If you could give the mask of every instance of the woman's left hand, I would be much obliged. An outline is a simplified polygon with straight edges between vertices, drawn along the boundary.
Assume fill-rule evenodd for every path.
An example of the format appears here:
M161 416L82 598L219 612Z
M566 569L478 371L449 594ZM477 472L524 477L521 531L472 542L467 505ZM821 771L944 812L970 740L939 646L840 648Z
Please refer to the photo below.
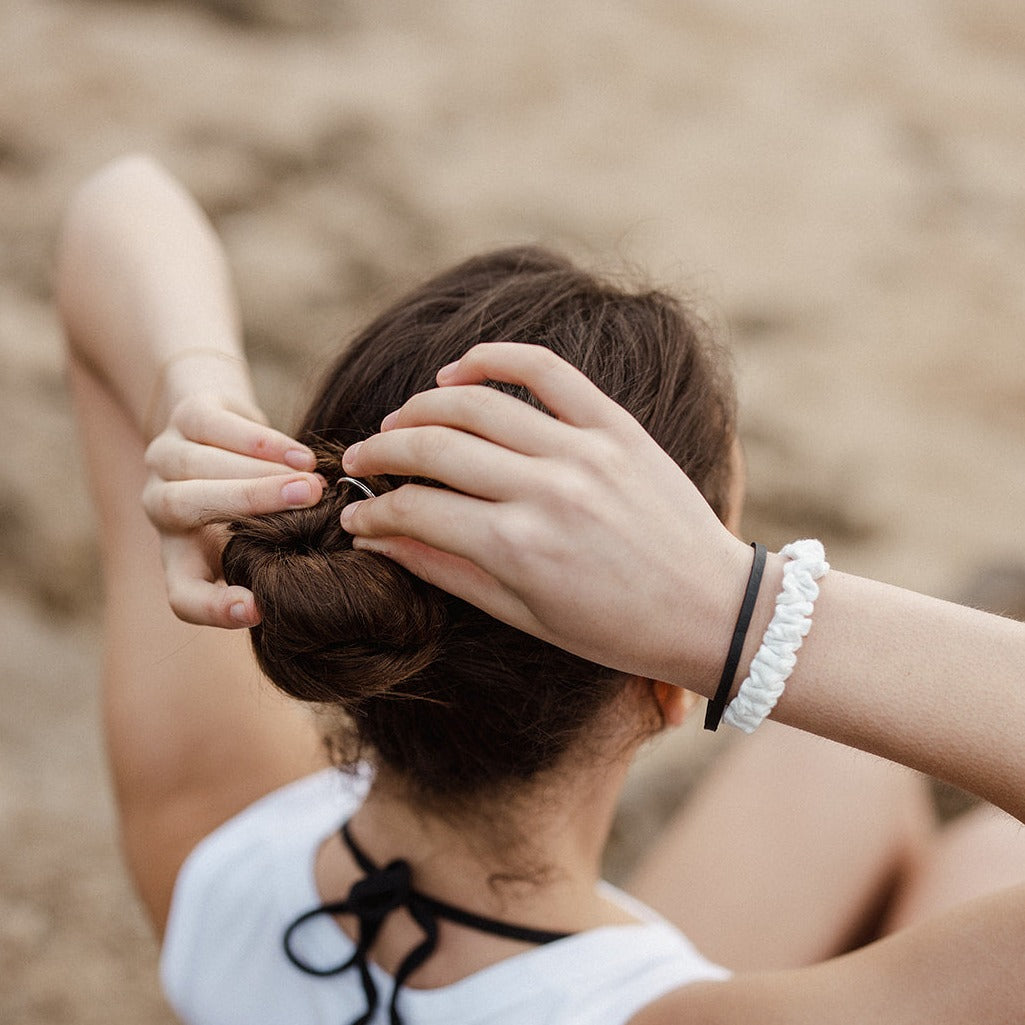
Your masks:
M150 443L145 456L150 475L143 494L144 509L159 533L169 601L174 613L185 622L228 628L251 627L261 618L251 592L240 586L227 587L221 577L220 557L226 534L225 521L241 516L262 514L317 504L323 493L323 479L313 473L317 460L310 449L264 423L260 411L227 400L217 394L190 394L173 408L163 431Z

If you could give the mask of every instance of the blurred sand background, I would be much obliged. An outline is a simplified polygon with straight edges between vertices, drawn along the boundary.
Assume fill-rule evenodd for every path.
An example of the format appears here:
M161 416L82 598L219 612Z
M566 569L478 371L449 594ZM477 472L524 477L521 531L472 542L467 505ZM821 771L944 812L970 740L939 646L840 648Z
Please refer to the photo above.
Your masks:
M989 602L1011 610L1022 551L1025 432L1025 8L1016 0L862 0L637 0L620 3L199 0L190 3L0 0L0 427L6 452L0 462L0 1022L169 1023L155 978L155 953L118 862L97 725L99 588L90 514L61 376L61 340L50 297L50 262L60 210L76 181L125 150L150 150L193 189L222 232L235 269L261 394L280 424L290 422L320 361L368 311L421 276L482 247L531 239L566 247L594 267L643 266L657 281L696 293L736 350L751 482L746 532L774 545L810 533L823 537L834 565L945 596L960 597L980 567L1011 567L1008 590L991 574ZM632 785L629 812L685 778L679 752L660 754Z

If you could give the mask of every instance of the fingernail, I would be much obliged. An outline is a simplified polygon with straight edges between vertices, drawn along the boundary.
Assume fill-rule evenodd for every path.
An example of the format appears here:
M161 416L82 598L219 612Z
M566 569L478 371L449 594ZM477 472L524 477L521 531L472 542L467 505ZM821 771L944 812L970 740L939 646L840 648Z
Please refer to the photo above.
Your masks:
M394 425L398 418L398 411L394 411L386 415L381 422L380 429L383 431L390 429Z
M311 451L303 449L290 449L284 453L283 459L286 464L296 469L302 470L313 469L316 465L316 458Z
M248 623L250 619L248 608L245 602L237 602L232 604L229 611L232 618L239 623Z
M356 442L348 446L343 456L342 464L345 469L350 470L355 469L355 461L363 442Z
M452 377L459 364L459 360L446 365L439 370L436 376L436 379L440 385L446 380Z
M304 479L300 481L293 481L284 485L281 492L282 498L288 505L301 506L309 504L312 499L312 489L310 483Z

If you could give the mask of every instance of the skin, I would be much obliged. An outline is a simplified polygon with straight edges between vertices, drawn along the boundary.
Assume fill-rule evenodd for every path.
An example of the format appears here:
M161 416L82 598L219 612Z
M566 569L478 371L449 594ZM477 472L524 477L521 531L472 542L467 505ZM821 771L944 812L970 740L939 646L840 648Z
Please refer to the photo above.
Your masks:
M133 158L113 166L85 185L69 210L58 266L58 297L68 338L70 378L99 519L108 595L104 681L105 721L126 857L157 932L162 930L179 864L200 839L255 798L319 765L316 736L307 719L260 681L238 633L200 629L183 621L236 627L256 620L251 594L218 581L215 520L317 501L321 487L309 451L263 424L249 385L223 258L209 227L184 192L149 161ZM811 631L774 718L803 730L765 729L725 772L638 872L637 888L688 928L714 933L722 921L685 915L698 895L737 889L742 910L766 899L766 891L809 890L810 929L779 939L791 902L766 909L781 964L756 963L767 943L742 944L743 916L721 959L754 970L728 982L687 987L644 1009L634 1025L685 1022L1015 1021L1025 1001L1019 954L1025 947L1025 887L985 897L845 956L806 966L842 948L849 928L823 930L841 906L865 907L882 881L908 876L931 824L911 827L917 790L882 771L879 762L805 735L815 733L949 779L1023 819L1025 626L835 572L824 580ZM412 398L345 459L351 475L416 472L458 488L448 492L411 486L346 508L342 521L358 540L519 627L632 675L622 722L656 696L672 723L684 716L687 692L711 695L750 564L750 550L717 521L693 487L636 423L577 372L537 347L498 343L475 348L438 375L439 389ZM415 853L414 872L424 889L484 913L563 928L600 924L616 913L592 896L598 854L630 752L612 743L602 769L562 766L577 776L540 781L521 808L556 870L551 887L494 893L484 883L496 863L480 833L410 812L398 789L382 781L353 825L376 861ZM416 984L441 985L516 951L454 928ZM841 893L773 838L796 793L800 807L785 837L838 851L831 872L851 886ZM317 857L317 883L326 899L344 893L355 873L343 850L328 840ZM780 557L771 556L741 667L746 666L769 619L782 572ZM728 855L759 809L768 822L753 856L763 875ZM480 384L488 378L523 383L557 414L554 419ZM386 969L407 949L406 923L396 917L373 952ZM749 796L733 823L720 793ZM907 897L903 921L916 921L929 901ZM842 793L855 818L826 814ZM125 495L144 494L149 520ZM870 853L850 842L849 822Z
M97 514L106 589L103 706L105 732L125 856L156 931L163 929L174 879L184 858L203 836L258 797L320 765L315 734L305 716L275 693L253 668L245 636L202 629L189 622L233 623L232 606L243 605L243 621L254 619L251 594L218 584L207 522L210 509L281 508L288 484L304 484L308 502L320 496L320 480L289 465L296 461L312 467L312 455L285 435L265 427L252 399L221 249L195 204L163 171L146 158L126 158L84 184L69 208L57 259L57 297L67 339L67 374L79 423L79 436ZM192 480L192 461L212 454L221 480ZM153 407L154 430L166 419L161 441L147 452L146 416ZM179 352L195 349L198 340L210 353L167 365ZM166 460L161 446L186 435L191 439ZM138 497L142 495L159 531L148 521Z

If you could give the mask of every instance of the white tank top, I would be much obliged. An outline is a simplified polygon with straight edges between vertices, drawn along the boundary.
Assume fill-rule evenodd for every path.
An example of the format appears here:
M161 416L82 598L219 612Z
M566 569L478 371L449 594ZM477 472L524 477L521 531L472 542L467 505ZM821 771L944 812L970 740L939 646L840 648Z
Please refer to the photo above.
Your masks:
M283 932L301 913L322 904L314 878L314 860L321 843L357 810L369 786L369 774L350 776L327 769L269 794L205 837L189 856L177 877L161 958L161 975L165 993L178 1016L189 1025L348 1025L366 1010L365 993L355 970L321 978L303 973L286 958L282 943ZM510 957L447 986L433 989L401 988L397 1006L405 1025L619 1025L666 992L695 981L725 979L730 973L703 958L684 936L649 908L604 882L601 892L641 921L636 924L603 927L579 933ZM340 963L353 954L354 944L328 915L319 915L302 929L302 955L314 964ZM387 995L393 990L391 977L371 961L369 966L382 999L372 1025L387 1025Z

